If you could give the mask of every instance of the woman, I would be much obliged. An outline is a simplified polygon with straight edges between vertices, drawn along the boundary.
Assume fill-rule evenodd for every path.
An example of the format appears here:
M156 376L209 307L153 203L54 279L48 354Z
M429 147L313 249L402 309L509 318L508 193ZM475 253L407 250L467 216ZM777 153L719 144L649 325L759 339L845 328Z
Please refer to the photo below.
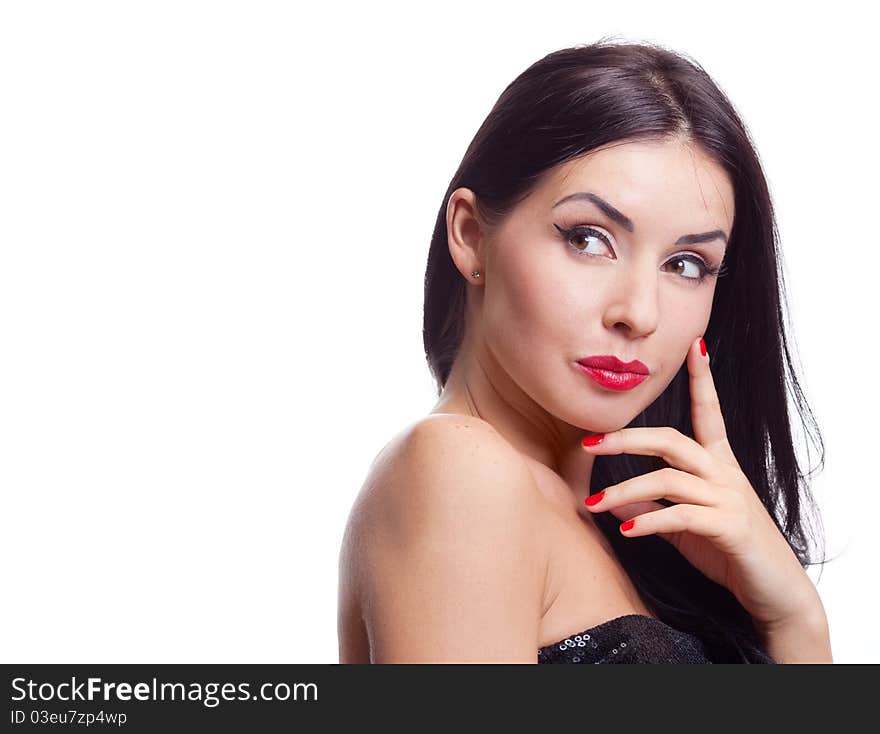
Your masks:
M699 65L657 45L609 43L603 41L553 52L527 69L504 91L470 145L444 197L432 236L425 280L424 345L440 398L429 415L402 430L377 456L350 515L340 556L339 613L340 662L831 662L829 632L822 602L809 576L807 508L815 508L794 452L785 391L787 369L801 415L810 414L793 373L782 320L782 285L772 204L757 155L733 106Z

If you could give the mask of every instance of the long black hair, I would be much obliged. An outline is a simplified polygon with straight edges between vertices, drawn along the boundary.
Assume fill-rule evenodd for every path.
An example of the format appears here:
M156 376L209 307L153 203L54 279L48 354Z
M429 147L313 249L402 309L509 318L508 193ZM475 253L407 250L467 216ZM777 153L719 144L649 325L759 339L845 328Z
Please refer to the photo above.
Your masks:
M609 143L682 138L700 145L730 175L735 195L735 219L725 259L726 272L717 282L710 320L704 335L730 443L742 469L803 567L811 565L809 539L817 537L824 543L821 518L804 475L796 457L787 401L789 386L803 427L820 447L819 470L824 466L824 442L794 373L782 308L785 292L774 211L765 177L750 137L731 102L697 61L654 43L617 43L606 37L594 43L554 51L531 65L506 87L474 137L448 187L434 227L426 268L423 337L428 364L440 396L462 342L465 324L466 282L452 261L448 248L446 206L452 191L463 186L475 192L477 210L488 230L505 218L549 169ZM644 600L660 620L703 639L717 662L768 662L753 620L731 592L696 570L671 544L654 535L623 539L612 513L597 513L593 518L608 539ZM687 367L685 363L665 391L628 426L671 426L693 438ZM590 492L666 466L661 458L623 454L595 457ZM818 533L809 521L814 513Z

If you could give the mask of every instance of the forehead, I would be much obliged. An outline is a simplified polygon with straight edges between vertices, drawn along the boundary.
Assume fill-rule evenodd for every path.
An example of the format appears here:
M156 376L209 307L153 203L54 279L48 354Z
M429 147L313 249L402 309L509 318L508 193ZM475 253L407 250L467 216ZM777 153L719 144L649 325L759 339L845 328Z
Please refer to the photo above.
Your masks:
M719 164L695 144L676 141L612 143L554 168L533 192L534 204L545 211L551 209L558 200L573 193L590 192L597 194L633 220L638 234L640 222L643 228L666 225L677 228L719 228L729 234L734 220L734 192L728 175ZM594 209L583 201L561 204L560 210Z

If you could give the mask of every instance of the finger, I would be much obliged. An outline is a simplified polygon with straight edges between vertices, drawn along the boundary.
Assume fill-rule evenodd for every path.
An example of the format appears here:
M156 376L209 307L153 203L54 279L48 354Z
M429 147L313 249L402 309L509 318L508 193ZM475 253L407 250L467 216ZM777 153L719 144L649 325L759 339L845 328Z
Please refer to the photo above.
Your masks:
M671 468L665 468L626 480L618 484L609 486L598 493L591 495L584 503L591 512L602 512L634 503L645 503L653 500L664 499L677 503L686 503L714 506L719 494L709 491L709 485L702 479L692 474ZM658 505L655 510L666 506Z
M662 504L652 501L640 502L617 506L607 509L611 514L618 519L624 521L641 514L647 513L666 508Z
M701 336L692 343L686 360L688 365L690 389L692 425L696 441L706 449L715 455L729 460L732 456L723 416L714 381L709 364L709 355L703 353L706 344Z
M628 537L636 537L653 534L663 535L685 531L709 538L717 538L722 536L725 530L723 523L723 515L714 508L685 504L680 504L630 518L631 527L624 529L628 523L622 523L621 533Z
M711 478L713 459L702 446L692 439L671 427L639 427L625 428L605 434L600 442L593 446L583 444L584 449L592 454L633 454L650 455L662 457L671 466L707 479ZM595 439L597 436L590 436L585 439Z

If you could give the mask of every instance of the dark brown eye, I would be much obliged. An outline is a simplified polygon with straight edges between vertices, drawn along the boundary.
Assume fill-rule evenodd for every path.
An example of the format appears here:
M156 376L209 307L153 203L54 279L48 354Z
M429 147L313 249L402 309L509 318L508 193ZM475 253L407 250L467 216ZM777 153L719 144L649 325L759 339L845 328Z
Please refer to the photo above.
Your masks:
M568 229L564 229L554 224L559 231L563 238L574 252L579 255L594 255L586 250L589 247L588 240L593 239L597 239L603 242L610 248L611 244L608 238L600 231L591 227L583 226L579 226ZM574 246L571 241L578 241L582 243L582 246Z
M682 275L685 279L701 281L708 274L709 269L705 262L698 258L689 256L687 257L677 257L667 262L666 265L673 265L680 274L687 269L683 266L690 264L696 265L697 275Z

